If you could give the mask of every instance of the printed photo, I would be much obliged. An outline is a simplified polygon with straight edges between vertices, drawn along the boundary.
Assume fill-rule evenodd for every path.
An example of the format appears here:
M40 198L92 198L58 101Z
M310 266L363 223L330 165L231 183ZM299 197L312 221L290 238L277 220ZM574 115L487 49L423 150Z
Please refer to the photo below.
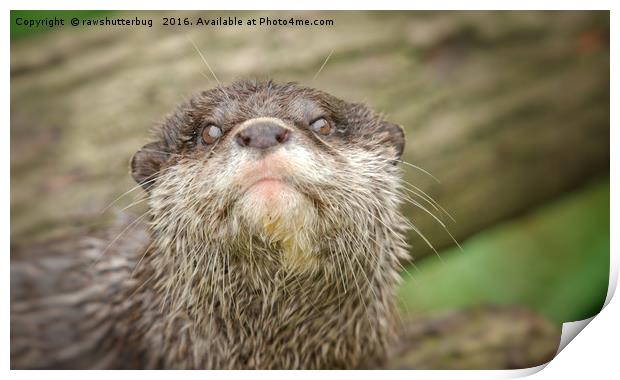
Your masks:
M610 11L22 11L10 12L10 365L12 369L527 369L552 361L559 349L563 323L591 318L602 310L607 294L610 268Z

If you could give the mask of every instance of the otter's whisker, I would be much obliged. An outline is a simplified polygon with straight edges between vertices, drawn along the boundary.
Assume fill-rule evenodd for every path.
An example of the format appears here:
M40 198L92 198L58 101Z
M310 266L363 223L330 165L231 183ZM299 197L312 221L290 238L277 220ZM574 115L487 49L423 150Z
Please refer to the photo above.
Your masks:
M192 38L188 35L187 37L190 42L200 57L211 73L213 77L221 87L221 83L209 64L204 56Z
M108 209L125 196L138 189L142 188L146 184L152 184L157 180L161 180L161 176L157 176L167 169L161 169L152 174L149 179L141 183L134 186L127 191L122 194L115 199L109 204L100 211L100 215L101 214L105 213Z
M441 211L432 201L428 199L422 194L418 192L407 187L404 187L403 190L408 192L416 196L422 200L430 206L435 210L437 211Z
M443 208L440 204L421 189L418 187L404 180L403 179L403 183L412 187L423 194L431 201L444 213L454 222L456 222L456 221L450 213ZM406 187L405 186L404 189L412 193L416 193L412 190ZM419 194L415 194L418 195L419 197Z
M140 258L134 267L131 273L130 278L133 278L140 264L144 258L149 252L150 250L153 246L155 242L154 239L144 251L144 253Z
M442 228L447 229L447 227L443 221L420 203L405 194L401 194L400 199L422 210L433 218L438 224L442 226Z
M393 161L399 162L409 166L416 169L429 176L433 179L438 183L441 183L441 181L436 177L428 171L418 166L408 162L398 159L393 159Z
M202 71L200 71L200 74L207 79L208 84L209 83L211 82L211 78L209 78L209 76L207 74Z
M143 202L145 202L149 200L149 199L145 197L145 198L139 200L131 203L120 210L118 211L121 212L122 212L126 210Z
M444 223L436 216L422 205L404 194L402 194L402 199L415 206L421 209L430 215L436 221L441 225L444 230L450 237L457 247L463 252L463 249L459 243L452 234Z
M122 198L132 192L142 187L142 184L138 184L119 196L115 199L109 204L100 211L100 215L101 214L105 213L108 209ZM154 182L157 178L151 178L151 179L144 182L142 183L145 184Z
M415 231L425 242L433 251L440 260L443 261L443 260L436 249L430 242L426 236L412 223L407 220L406 222L409 227Z
M348 261L351 275L352 275L354 284L357 290L358 298L364 306L365 314L368 319L368 320L370 324L370 319L369 315L368 308L365 301L365 297L364 297L357 279L357 277L355 274L356 271L351 260L348 256L344 256L347 261Z
M151 276L149 276L146 280L142 281L140 285L134 289L132 293L130 295L129 293L128 299L132 298L138 291L154 278L157 274L156 272L153 272Z
M132 227L136 225L141 219L148 215L148 211L142 214L131 223L122 230L107 246L95 260L91 263L90 267L91 267L97 264L105 254L112 245L125 233Z
M334 49L332 49L329 54L324 61L317 72L312 79L313 81L316 79L323 69L332 55L334 51Z
M192 158L188 157L186 157L180 154L163 151L151 149L149 148L144 148L140 151L147 152L159 153L173 157L183 157L188 160L193 160ZM155 174L159 173L160 172L156 172Z

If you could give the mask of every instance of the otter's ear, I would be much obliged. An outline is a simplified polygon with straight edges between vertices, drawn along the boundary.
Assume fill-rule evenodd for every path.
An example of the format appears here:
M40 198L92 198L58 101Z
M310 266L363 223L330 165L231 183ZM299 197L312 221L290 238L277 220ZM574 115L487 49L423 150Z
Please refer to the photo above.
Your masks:
M143 146L139 151L135 153L131 159L130 166L131 174L135 181L139 184L147 191L153 184L157 175L168 156L168 154L164 152L158 142L153 142Z
M404 150L405 142L405 137L403 129L399 125L385 121L382 121L379 129L379 133L384 134L386 143L392 145L396 151L396 159L400 158Z

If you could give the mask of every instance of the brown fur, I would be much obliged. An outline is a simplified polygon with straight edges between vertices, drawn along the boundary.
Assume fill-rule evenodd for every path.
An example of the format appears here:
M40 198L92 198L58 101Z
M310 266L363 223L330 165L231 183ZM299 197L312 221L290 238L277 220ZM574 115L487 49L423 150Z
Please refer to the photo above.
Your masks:
M407 256L403 235L407 223L397 210L400 200L400 170L394 165L403 150L404 138L400 127L382 120L380 116L362 104L348 103L323 92L291 83L243 81L199 93L176 109L158 129L156 141L146 145L131 159L132 176L148 191L148 238L140 250L119 241L95 263L70 269L88 273L55 298L47 296L28 297L27 292L17 294L12 303L12 367L17 368L265 368L366 368L381 365L393 344L396 315L394 300L398 261ZM261 157L235 147L232 136L245 121L261 116L281 120L293 133L292 141L282 150L278 168L288 173L283 178L293 191L282 207L262 210L249 202L235 179L243 165L250 165ZM210 122L221 126L225 134L211 147L200 142L200 129ZM319 115L332 121L336 130L328 136L315 135L307 125ZM83 265L106 249L102 239L88 250L76 248ZM69 339L53 332L68 330L74 330ZM133 227L142 230L139 220Z

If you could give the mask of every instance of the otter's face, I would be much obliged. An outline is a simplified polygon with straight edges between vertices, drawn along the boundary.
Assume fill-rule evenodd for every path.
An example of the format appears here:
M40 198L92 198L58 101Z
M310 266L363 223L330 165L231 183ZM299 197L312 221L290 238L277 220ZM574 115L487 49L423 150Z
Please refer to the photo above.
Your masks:
M134 155L131 164L132 175L148 192L155 236L163 243L189 255L203 247L210 247L211 251L232 253L237 259L260 259L261 254L279 256L264 258L292 268L302 269L315 268L329 258L336 240L376 227L383 208L396 209L398 178L395 162L403 151L404 137L401 128L385 121L364 105L348 103L323 92L291 83L255 82L245 81L199 93L169 116L160 128L158 140L146 145Z

